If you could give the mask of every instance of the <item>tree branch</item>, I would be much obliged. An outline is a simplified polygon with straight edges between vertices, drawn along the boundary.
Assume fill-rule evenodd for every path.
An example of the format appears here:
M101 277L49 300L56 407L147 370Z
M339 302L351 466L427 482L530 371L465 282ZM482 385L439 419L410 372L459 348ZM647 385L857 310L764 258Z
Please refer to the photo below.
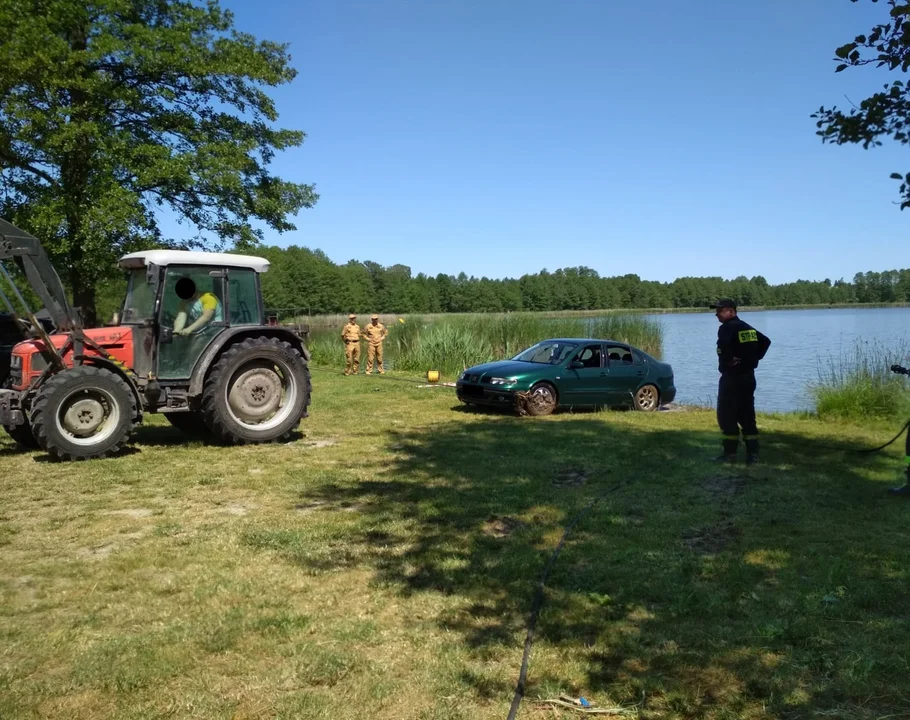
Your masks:
M0 158L10 165L9 166L18 168L30 172L36 176L43 179L55 187L59 187L59 182L52 176L46 172L39 169L22 160L14 155L12 155L0 148Z

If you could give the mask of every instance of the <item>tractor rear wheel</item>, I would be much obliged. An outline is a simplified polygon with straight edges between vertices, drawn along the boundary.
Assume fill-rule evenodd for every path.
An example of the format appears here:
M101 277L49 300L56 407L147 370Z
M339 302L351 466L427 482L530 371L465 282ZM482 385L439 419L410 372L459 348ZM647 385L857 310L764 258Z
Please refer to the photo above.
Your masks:
M39 447L38 443L34 436L30 423L26 419L26 422L20 425L3 425L5 430L16 443L24 448L31 449L35 449Z
M39 390L32 406L31 423L34 436L40 447L57 460L76 460L105 457L116 453L127 443L140 415L134 393L124 379L112 371L92 366L80 366L64 370L51 377Z
M226 350L211 369L203 389L202 412L205 423L218 440L231 444L250 444L287 440L305 415L309 405L311 387L308 367L300 352L289 343L278 339L261 336L244 340Z

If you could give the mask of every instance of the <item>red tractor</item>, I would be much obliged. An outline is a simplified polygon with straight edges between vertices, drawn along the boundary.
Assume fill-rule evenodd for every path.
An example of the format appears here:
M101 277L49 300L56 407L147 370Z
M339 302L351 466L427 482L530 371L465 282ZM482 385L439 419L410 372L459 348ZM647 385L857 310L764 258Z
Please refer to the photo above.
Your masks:
M0 218L0 270L29 319L18 317L8 297L0 290L0 298L31 337L13 347L10 360L10 376L0 394L0 424L22 445L39 447L58 460L71 460L107 457L125 446L144 413L161 412L177 428L227 444L263 443L288 439L308 410L311 390L305 329L279 326L275 317L267 317L262 300L260 276L270 266L266 259L236 254L159 250L129 254L119 261L129 278L122 309L111 326L84 330L79 314L70 306L63 287L39 240ZM12 258L48 312L56 330L50 335L33 314L1 261Z

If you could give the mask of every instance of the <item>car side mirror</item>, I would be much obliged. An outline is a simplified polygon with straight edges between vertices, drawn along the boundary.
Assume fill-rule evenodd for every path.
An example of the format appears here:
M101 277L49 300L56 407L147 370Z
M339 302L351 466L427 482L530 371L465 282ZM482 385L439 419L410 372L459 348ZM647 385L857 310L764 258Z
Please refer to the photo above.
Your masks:
M173 342L173 329L168 327L160 327L160 344L169 343Z
M569 367L572 369L581 369L585 367L583 362L582 362L578 360L574 360L570 363Z

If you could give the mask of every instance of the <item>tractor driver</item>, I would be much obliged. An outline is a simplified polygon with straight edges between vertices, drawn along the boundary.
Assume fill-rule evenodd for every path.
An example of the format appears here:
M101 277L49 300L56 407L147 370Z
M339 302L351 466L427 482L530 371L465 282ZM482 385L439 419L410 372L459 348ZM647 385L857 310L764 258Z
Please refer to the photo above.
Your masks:
M203 328L211 322L223 322L223 316L222 305L213 292L201 290L191 277L181 277L177 282L175 287L176 293L181 300L174 323L174 334L180 336L187 336ZM193 319L190 325L186 325L188 317Z

